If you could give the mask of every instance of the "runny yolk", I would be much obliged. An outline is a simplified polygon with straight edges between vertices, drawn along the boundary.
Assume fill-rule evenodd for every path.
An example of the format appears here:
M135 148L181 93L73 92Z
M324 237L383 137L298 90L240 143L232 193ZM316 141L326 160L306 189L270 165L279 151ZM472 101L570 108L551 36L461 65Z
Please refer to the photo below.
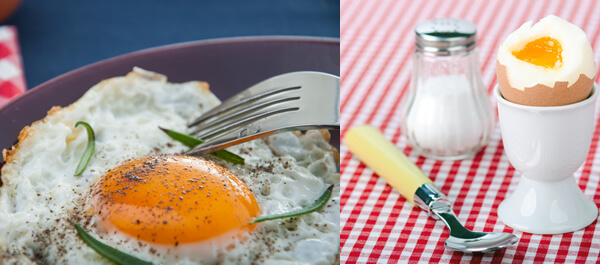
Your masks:
M559 41L553 38L549 37L543 37L532 41L526 44L524 48L518 51L512 51L513 55L518 59L535 65L544 67L549 69L553 68L558 67L562 64L562 47Z
M255 225L249 225L248 222L259 215L259 208L254 196L245 184L228 170L212 162L193 157L183 156L150 156L143 158L129 161L109 171L95 186L92 195L95 209L104 227L113 227L122 232L144 241L161 244L178 245L184 243L205 241L230 232L236 237L253 229Z

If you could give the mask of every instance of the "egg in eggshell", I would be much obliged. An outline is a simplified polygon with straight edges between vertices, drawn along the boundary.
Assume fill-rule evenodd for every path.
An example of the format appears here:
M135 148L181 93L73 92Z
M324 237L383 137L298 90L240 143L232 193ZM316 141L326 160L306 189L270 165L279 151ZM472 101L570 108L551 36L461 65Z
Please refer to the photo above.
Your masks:
M527 22L509 36L499 48L497 62L497 73L498 83L502 96L509 101L519 104L533 106L555 106L566 105L578 102L587 98L592 90L596 69L592 49L584 31L567 21L551 14L532 26L532 21Z

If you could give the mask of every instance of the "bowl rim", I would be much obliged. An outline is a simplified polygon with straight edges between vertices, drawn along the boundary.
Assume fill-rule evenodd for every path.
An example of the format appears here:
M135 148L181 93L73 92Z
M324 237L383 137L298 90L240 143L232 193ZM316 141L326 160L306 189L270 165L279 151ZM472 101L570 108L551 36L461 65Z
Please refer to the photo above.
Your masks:
M16 121L15 113L21 113L28 112L26 108L30 100L38 98L44 101L43 95L57 91L62 91L62 82L69 82L74 79L99 71L101 74L104 70L113 66L117 67L129 61L142 60L147 56L151 57L156 56L160 57L164 53L175 53L188 50L190 51L201 50L205 48L211 49L221 45L227 46L236 45L249 46L278 45L299 45L303 47L318 47L327 48L336 46L339 50L340 42L339 38L332 37L312 36L290 35L266 35L262 36L240 36L217 38L179 42L136 50L97 61L69 71L54 77L38 85L11 99L0 107L0 115L7 124L0 124L0 137L3 137L3 145L0 149L5 148L9 150L18 140L18 136L23 127L29 126L32 123L43 118L45 114L35 119L25 122ZM339 149L341 142L339 138L331 144ZM339 59L338 64L337 72L328 72L331 74L335 74L339 76ZM57 103L53 105L68 105L76 100L66 103ZM0 168L5 161L0 154ZM19 125L18 130L13 129L17 127L14 123ZM24 114L27 116L33 116L30 114Z
M228 37L188 41L169 44L153 47L146 48L118 55L105 59L94 62L66 72L48 80L38 85L11 99L0 107L0 113L5 109L11 108L15 105L19 105L19 102L33 94L37 91L68 78L106 65L128 60L131 58L143 56L156 53L162 53L166 51L182 49L200 46L205 46L219 44L246 43L259 42L278 42L282 41L301 42L307 42L333 44L340 45L340 39L331 37L299 36L275 35L271 36L250 36Z

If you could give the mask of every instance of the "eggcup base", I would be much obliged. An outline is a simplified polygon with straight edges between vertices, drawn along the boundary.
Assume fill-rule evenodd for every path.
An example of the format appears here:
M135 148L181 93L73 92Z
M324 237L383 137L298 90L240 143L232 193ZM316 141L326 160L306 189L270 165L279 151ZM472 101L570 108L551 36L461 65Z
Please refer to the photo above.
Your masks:
M598 215L598 209L592 200L585 196L577 184L573 176L568 177L557 181L538 181L530 179L526 177L522 177L515 191L506 199L501 203L498 209L498 216L503 223L517 230L529 233L538 234L561 234L576 231L586 227L595 221Z

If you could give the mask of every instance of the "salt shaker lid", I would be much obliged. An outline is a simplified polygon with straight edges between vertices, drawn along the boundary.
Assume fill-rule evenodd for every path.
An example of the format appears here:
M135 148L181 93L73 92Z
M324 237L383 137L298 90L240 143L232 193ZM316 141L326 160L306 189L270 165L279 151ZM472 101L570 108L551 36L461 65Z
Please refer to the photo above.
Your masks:
M428 20L421 23L415 28L416 38L416 50L433 55L452 55L466 52L472 50L476 47L476 26L472 23L464 20L452 18L438 18L436 19Z

